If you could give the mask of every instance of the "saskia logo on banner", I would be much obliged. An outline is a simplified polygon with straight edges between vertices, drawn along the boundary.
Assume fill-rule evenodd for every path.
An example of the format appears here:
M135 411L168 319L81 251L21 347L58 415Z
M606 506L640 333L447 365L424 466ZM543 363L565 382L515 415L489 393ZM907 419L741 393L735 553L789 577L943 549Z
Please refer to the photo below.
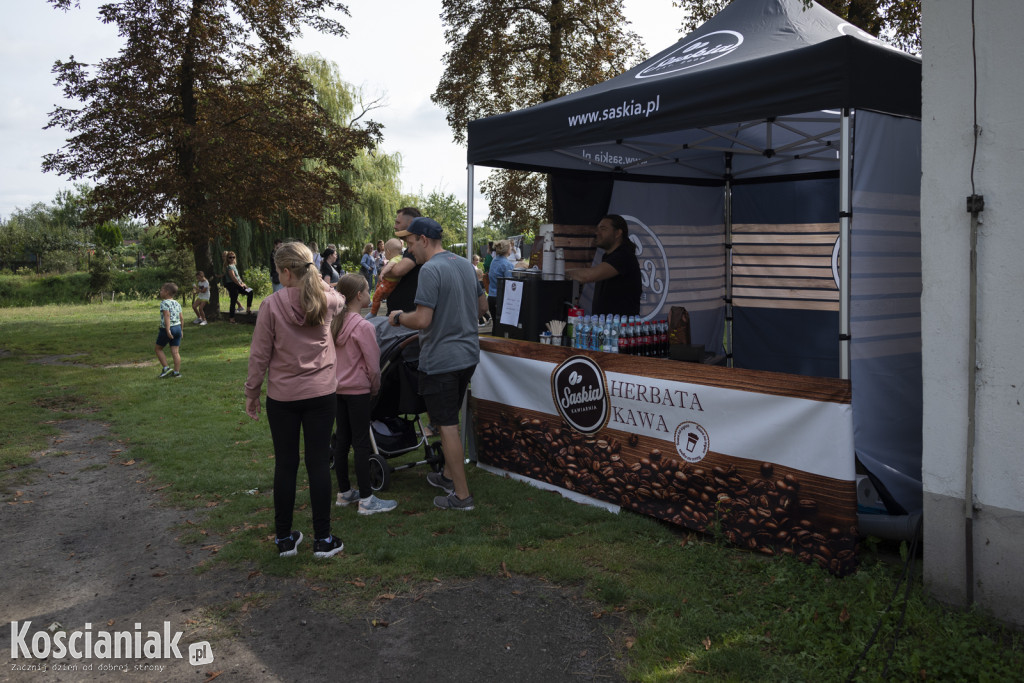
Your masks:
M636 74L635 78L640 79L655 77L677 72L710 62L733 52L744 42L743 34L733 31L724 30L710 33L699 37L677 48L661 59Z
M576 431L586 434L597 432L605 426L610 414L610 402L603 373L598 365L587 356L574 356L565 360L554 369L551 376L551 384L554 401L560 416Z

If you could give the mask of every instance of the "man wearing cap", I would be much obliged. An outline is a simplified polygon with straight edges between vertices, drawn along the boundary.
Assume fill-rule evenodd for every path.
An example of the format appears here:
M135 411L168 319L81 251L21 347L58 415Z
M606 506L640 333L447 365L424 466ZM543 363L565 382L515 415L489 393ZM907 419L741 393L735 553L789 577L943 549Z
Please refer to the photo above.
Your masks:
M476 319L487 310L487 301L469 261L444 249L441 242L442 227L431 218L417 217L395 235L406 242L407 248L421 266L415 300L416 310L410 313L397 310L389 312L390 325L420 330L419 391L424 400L432 424L439 429L445 461L444 472L432 473L426 478L430 484L445 491L447 495L435 497L434 504L441 509L473 510L474 501L468 490L464 465L464 452L459 432L459 410L470 379L479 361L479 335Z
M410 252L406 250L403 259L394 265L389 272L390 277L398 278L398 283L395 288L386 299L388 312L399 310L411 313L415 310L415 300L420 266ZM415 207L403 207L397 212L394 225L395 237L400 232L404 232L414 219L421 216L421 212Z

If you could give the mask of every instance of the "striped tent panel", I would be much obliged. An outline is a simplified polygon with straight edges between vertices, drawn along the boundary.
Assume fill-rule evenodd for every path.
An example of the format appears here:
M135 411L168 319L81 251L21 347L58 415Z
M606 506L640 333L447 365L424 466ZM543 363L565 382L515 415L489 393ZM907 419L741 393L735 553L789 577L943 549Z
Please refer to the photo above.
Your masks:
M832 254L839 230L839 223L810 223L806 224L735 224L733 230L733 302L737 307L838 311L839 297L832 270Z

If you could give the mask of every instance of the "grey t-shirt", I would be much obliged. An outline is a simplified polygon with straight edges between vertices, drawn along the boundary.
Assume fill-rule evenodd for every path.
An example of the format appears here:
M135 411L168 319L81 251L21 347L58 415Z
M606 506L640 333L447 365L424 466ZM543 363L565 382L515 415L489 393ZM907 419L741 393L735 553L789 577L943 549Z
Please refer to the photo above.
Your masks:
M441 251L423 264L420 270L415 303L433 309L431 326L419 333L420 349L419 369L428 374L437 374L464 369L477 364L479 360L478 299L481 290L473 267L468 260L447 251Z

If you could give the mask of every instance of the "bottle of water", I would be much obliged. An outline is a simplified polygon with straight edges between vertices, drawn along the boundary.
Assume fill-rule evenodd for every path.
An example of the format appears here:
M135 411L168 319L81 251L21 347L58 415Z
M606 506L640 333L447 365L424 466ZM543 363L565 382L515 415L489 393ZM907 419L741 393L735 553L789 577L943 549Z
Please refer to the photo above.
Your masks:
M596 317L592 315L587 317L587 336L584 348L588 350L594 350L596 341Z
M597 329L597 334L595 350L607 352L607 328L601 323L599 318Z
M587 344L589 331L589 327L587 324L587 316L579 316L575 331L574 347L578 349L587 349Z
M609 353L619 353L619 329L617 324L613 323L610 328L608 336L609 342Z

